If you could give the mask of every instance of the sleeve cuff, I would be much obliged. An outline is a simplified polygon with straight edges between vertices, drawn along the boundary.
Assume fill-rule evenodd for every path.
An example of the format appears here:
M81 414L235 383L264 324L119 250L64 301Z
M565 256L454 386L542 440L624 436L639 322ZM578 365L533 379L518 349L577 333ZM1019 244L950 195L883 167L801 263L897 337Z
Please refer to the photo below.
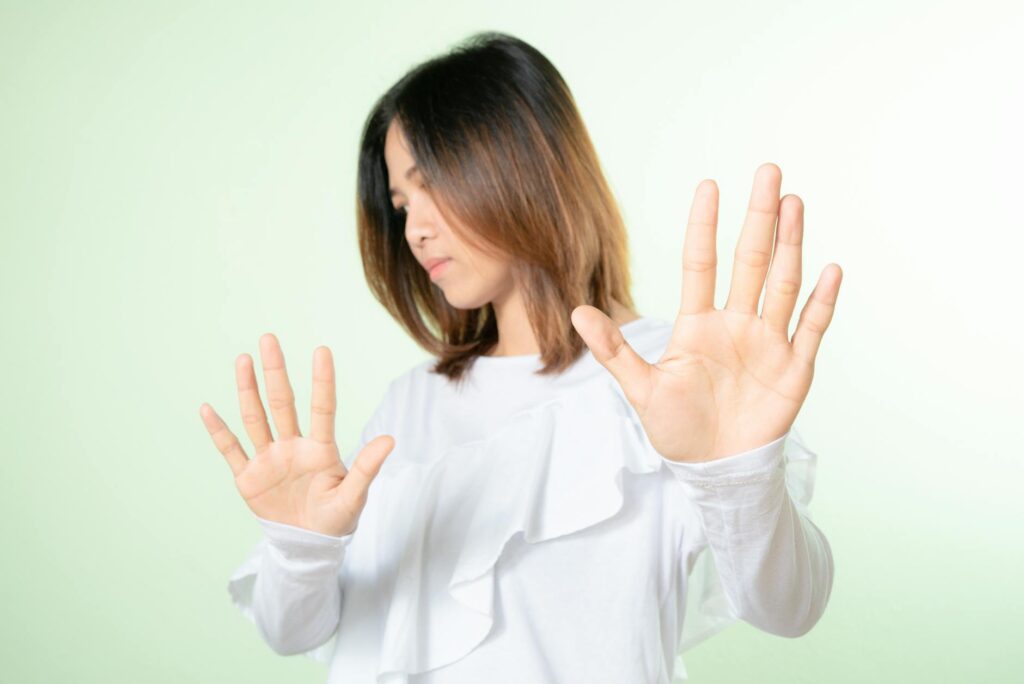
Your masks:
M328 535L292 525L268 520L255 515L269 544L287 558L298 558L309 559L313 558L334 559L339 558L352 539L354 532L340 537Z
M789 432L762 446L715 460L702 462L680 462L661 457L666 465L679 480L698 484L717 485L735 481L742 482L752 478L761 477L780 468L783 462L784 444Z

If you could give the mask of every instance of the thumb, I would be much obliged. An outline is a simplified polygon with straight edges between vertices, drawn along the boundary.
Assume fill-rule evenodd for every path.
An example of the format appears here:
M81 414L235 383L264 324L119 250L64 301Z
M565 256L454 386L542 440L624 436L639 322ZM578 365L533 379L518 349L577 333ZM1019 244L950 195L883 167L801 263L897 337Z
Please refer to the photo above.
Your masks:
M379 435L367 443L359 452L352 466L339 485L339 493L347 500L355 503L360 510L364 507L368 490L370 485L379 472L384 461L394 448L395 442L394 438L389 435Z
M639 411L650 391L651 377L651 367L626 341L619 326L600 310L590 305L580 305L573 310L570 317L573 325L597 361L608 370L615 379L632 405Z

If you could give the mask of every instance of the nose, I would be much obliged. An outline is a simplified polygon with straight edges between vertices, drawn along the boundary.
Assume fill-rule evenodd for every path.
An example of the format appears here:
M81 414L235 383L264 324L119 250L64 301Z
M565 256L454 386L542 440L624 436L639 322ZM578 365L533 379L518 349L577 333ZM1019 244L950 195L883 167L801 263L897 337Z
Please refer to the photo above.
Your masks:
M437 231L436 221L431 208L420 196L416 201L412 201L407 205L405 223L405 236L410 245L416 245L435 236Z

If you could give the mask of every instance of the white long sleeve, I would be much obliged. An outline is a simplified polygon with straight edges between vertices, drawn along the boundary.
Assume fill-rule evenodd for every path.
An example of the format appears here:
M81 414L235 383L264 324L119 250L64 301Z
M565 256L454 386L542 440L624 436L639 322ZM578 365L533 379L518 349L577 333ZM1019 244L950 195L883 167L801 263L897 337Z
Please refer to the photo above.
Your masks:
M809 631L823 614L831 591L834 570L831 549L825 536L799 508L786 488L783 447L788 434L772 442L752 450L713 461L698 463L684 463L664 460L699 511L706 542L711 550L727 597L737 617L766 632L785 637L799 637Z
M253 618L261 637L277 654L290 655L308 651L326 642L338 626L342 595L339 571L352 534L336 537L257 517L264 533L265 542L253 589Z
M347 536L335 537L254 516L264 532L244 561L231 575L227 588L233 601L245 616L254 622L261 637L274 651L282 655L303 653L318 661L330 660L333 644L328 643L339 623L344 595L342 566L356 530ZM358 442L342 460L349 470L362 448L373 438L385 432L386 421L393 412L387 400L391 395L389 389L363 427Z
M706 464L675 464L654 450L637 413L606 369L587 353L562 374L543 376L539 356L477 357L464 384L433 371L431 358L395 378L361 439L389 433L396 441L369 493L358 531L348 540L262 522L265 533L228 582L232 600L277 654L304 653L329 666L329 684L475 684L479 682L557 682L681 684L687 679L683 653L739 619L778 635L797 636L810 629L822 613L831 587L832 559L825 537L805 518L813 490L816 458L793 429L786 439ZM648 317L620 326L632 347L651 363L662 355L672 335L673 323ZM344 462L350 469L358 448Z

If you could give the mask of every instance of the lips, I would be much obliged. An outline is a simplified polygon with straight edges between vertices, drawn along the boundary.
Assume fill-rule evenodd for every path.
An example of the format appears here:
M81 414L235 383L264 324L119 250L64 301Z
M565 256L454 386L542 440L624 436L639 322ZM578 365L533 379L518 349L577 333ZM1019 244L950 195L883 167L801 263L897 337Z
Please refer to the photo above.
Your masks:
M431 264L428 270L429 278L433 281L439 279L441 276L447 269L451 259L447 258L435 259L427 263Z
M433 258L423 262L424 268L429 272L437 265L441 263L449 260L449 258Z

